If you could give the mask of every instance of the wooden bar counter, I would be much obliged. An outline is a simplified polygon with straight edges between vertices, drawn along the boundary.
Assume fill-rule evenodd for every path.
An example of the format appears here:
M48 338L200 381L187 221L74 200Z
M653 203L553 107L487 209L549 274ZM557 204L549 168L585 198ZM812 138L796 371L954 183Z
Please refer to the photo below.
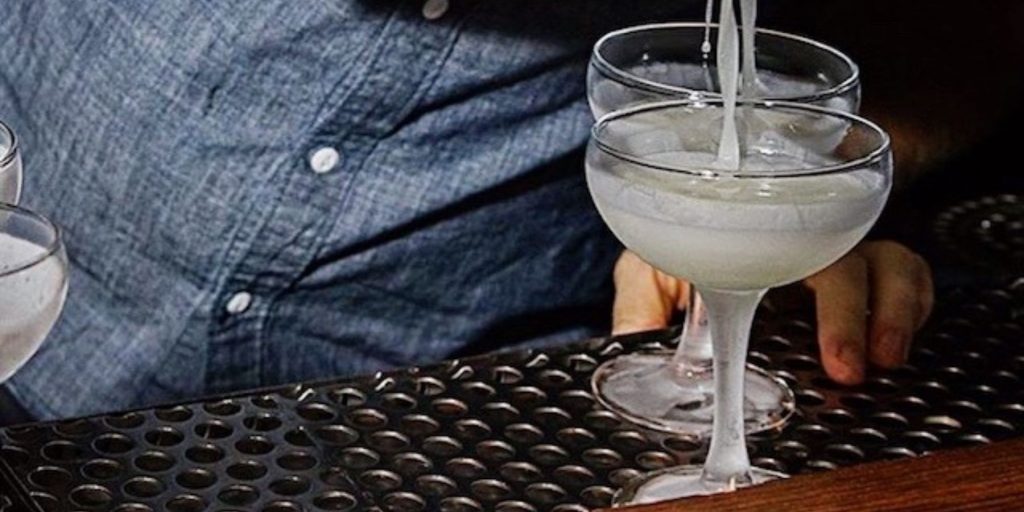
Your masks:
M951 450L917 458L864 464L838 470L803 476L729 493L642 506L614 509L625 512L719 512L774 511L797 512L809 511L878 512L886 511L917 512L989 511L996 512L1024 510L1024 440L1014 440L986 446Z

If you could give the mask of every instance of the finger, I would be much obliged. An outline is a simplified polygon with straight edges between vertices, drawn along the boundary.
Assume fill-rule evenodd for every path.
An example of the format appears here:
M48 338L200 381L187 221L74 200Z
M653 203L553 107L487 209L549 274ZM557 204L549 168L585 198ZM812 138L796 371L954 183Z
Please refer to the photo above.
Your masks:
M696 299L695 291L688 282L680 280L676 280L675 286L678 286L678 294L675 305L676 309L680 311L688 309L692 299ZM661 275L667 277L663 272Z
M901 245L891 242L875 242L862 245L861 252L868 261L872 289L870 329L868 355L871 363L884 368L894 368L904 364L908 356L915 329L924 312L920 302L921 284L919 263L915 254Z
M679 298L681 285L678 281L669 279L631 252L626 250L617 262L614 271L615 295L613 306L612 333L616 335L662 328L666 327L674 312Z
M834 264L807 280L806 284L814 291L817 311L818 336L823 365L828 375L839 383L852 385L863 381L865 372L866 317L868 300L868 273L866 261L856 252L852 252Z
M931 268L925 259L920 256L915 254L918 264L918 280L919 302L920 307L919 311L919 315L915 324L915 329L920 329L925 323L930 316L934 306L934 285Z

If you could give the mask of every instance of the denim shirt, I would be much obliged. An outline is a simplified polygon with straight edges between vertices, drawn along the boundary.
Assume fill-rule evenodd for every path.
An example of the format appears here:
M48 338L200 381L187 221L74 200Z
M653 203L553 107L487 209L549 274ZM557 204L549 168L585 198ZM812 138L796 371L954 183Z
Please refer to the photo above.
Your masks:
M592 123L584 98L584 74L590 46L602 33L628 24L677 17L675 0L666 7L600 0L430 1L368 0L139 1L7 0L0 20L0 116L19 132L27 172L23 202L62 225L72 265L70 296L61 319L35 357L8 383L10 392L36 416L44 418L102 412L263 385L372 371L522 343L579 337L606 323L610 270L618 249L591 206L577 156Z

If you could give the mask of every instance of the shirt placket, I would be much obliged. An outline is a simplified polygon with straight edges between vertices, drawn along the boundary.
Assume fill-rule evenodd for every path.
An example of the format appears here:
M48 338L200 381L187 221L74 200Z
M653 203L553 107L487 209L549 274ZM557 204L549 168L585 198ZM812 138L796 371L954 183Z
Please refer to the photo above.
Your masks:
M273 208L265 223L258 227L251 245L237 251L236 264L226 266L223 285L219 288L210 327L206 379L206 390L213 393L265 384L264 344L289 342L285 339L268 339L265 327L275 309L275 300L284 294L313 262L329 236L340 236L333 228L336 217L345 215L347 193L362 180L373 180L373 170L362 165L377 143L395 129L412 110L455 41L458 21L455 7L447 0L428 0L420 6L402 3L387 22L377 44L366 51L369 62L362 73L349 75L331 91L319 118L312 125L305 144L282 164L274 175L277 186L267 188L277 195L259 200L249 208ZM358 226L352 226L351 236L359 236ZM310 354L296 354L296 357L317 357Z

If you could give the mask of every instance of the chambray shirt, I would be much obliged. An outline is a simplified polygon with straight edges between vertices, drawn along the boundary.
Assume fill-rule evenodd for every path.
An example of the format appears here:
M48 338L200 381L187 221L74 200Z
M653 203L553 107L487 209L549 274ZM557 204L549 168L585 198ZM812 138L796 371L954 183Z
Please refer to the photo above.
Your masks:
M619 250L591 206L577 157L593 123L584 99L585 66L593 40L608 30L644 21L678 18L678 0L659 6L614 0L427 0L253 0L247 1L5 0L0 8L0 114L20 135L26 170L23 202L61 224L72 266L70 293L62 318L36 356L7 385L29 411L42 418L109 411L255 386L373 371L524 343L578 338L606 322L610 268Z

